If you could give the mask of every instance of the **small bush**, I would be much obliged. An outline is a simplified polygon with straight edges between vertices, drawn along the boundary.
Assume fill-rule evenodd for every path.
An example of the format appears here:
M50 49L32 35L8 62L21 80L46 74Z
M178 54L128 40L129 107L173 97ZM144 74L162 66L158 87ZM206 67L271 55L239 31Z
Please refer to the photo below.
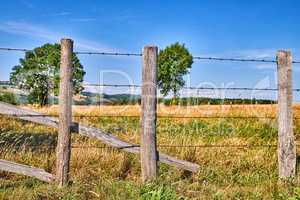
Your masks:
M17 105L17 100L15 94L7 92L3 92L5 93L0 94L0 101L15 105Z
M149 184L144 186L143 186L140 191L140 195L139 200L179 200L179 198L177 198L176 192L171 188L165 185L159 186L153 184Z

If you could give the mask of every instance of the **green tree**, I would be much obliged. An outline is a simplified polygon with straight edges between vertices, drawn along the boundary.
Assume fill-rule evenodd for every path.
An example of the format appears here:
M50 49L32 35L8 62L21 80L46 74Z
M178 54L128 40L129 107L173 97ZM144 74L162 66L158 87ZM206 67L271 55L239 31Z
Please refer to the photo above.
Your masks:
M178 42L171 45L162 50L160 50L158 58L158 86L162 95L167 96L171 91L175 100L178 95L179 90L185 85L185 80L184 82L183 76L187 74L189 69L191 68L193 62L193 58L185 46L180 44Z
M26 52L25 57L19 60L20 64L13 67L12 71L10 75L10 79L11 83L17 86L18 88L28 90L29 94L28 99L30 103L37 103L43 106L48 104L49 96L52 95L57 96L59 92L59 79L60 57L60 44L46 44L36 48L32 51ZM72 81L73 89L73 93L76 94L83 90L82 84L85 73L79 60L74 53L72 57L73 67L73 76Z

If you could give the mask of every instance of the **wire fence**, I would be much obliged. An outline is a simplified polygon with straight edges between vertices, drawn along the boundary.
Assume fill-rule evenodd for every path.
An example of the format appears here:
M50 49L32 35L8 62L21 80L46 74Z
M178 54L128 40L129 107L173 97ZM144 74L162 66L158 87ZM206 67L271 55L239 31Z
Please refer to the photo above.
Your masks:
M243 145L218 145L214 144L192 145L176 145L158 144L157 147L160 148L275 148L278 146L275 144L255 144L251 145L247 144ZM222 118L235 119L276 119L276 116L190 116L158 115L157 118L168 119L218 119ZM251 58L247 59L241 58L213 57L192 56L194 60L204 60L219 61L242 62L253 62L274 63L278 61L270 59L257 59ZM191 86L189 87L183 87L183 89L202 90L234 90L257 91L278 91L278 88L261 88L239 87L197 87ZM140 53L131 53L109 52L93 52L75 51L74 53L78 55L91 55L114 56L130 56L139 57L143 55ZM75 149L87 148L104 149L122 149L140 147L140 145L132 145L119 147L107 146L85 145L72 145L71 147ZM114 118L140 118L140 116L134 115L73 115L72 118L107 118L105 117ZM143 85L131 84L101 84L87 83L82 86L85 87L91 86L94 87L114 87L121 88L119 87L141 88ZM0 116L15 117L19 118L26 117L60 117L56 114L43 114L25 115L17 114L7 115L0 115ZM14 48L6 48L0 47L0 51L7 51L30 52L34 51L30 49ZM39 147L43 147L56 148L56 144L54 145L28 145L24 144L19 146L20 147ZM300 88L296 88L292 90L299 93ZM7 81L0 81L0 83L5 84L10 83ZM295 64L300 63L300 61L291 61ZM300 119L300 117L294 117L294 119ZM300 147L298 144L297 147Z
M172 145L162 144L158 144L157 147L162 148L276 148L278 144L254 144L236 145L219 145L213 144L193 145ZM86 148L103 149L122 149L140 147L140 145L131 145L119 147L108 146L90 145L71 145L71 148L78 149ZM23 144L21 145L11 145L12 147L19 148L48 148L53 149L57 147L56 145L33 145ZM300 147L300 143L298 146L298 144L295 146ZM5 145L2 146L5 147Z
M176 116L168 115L162 116L164 115L158 115L157 118L166 119L224 119L222 118L227 119L275 119L278 117L272 116ZM74 115L71 117L76 118L140 118L140 116L134 115ZM0 116L15 117L19 118L22 117L59 117L59 115L52 114L30 115L31 114L25 115L5 114L0 114ZM294 119L300 119L300 117L294 117Z
M228 144L224 145L220 144L211 144L191 145L174 145L162 144L158 144L157 147L160 148L191 148L196 149L201 148L205 149L206 148L227 148L242 149L246 149L267 148L276 148L279 146L276 144L250 144L232 145ZM71 145L71 148L76 149L114 149L118 150L125 149L140 147L140 145L131 145L119 147L108 146L102 145L103 146L95 145ZM54 145L44 145L46 144L38 145L23 144L21 145L7 145L9 146L21 149L34 148L54 149L58 146ZM298 148L300 147L300 144L298 144L294 145ZM6 148L8 146L3 145L2 148ZM300 142L300 141L294 141L296 142Z
M263 88L239 87L201 87L197 87L192 86L188 87L183 87L183 89L202 90L240 90L257 91L278 91L278 88ZM83 87L93 86L91 87L128 87L141 88L142 86L143 85L127 84L98 84L90 83L86 83L82 85L84 86ZM296 92L300 92L300 88L294 88L296 89L291 89Z
M300 147L293 138L289 140L293 134L293 120L300 119L299 117L288 114L293 112L291 106L292 102L292 95L291 91L299 92L300 88L291 88L291 82L290 75L291 63L299 65L300 61L296 60L292 61L287 52L282 52L282 55L278 53L278 58L274 59L219 57L193 56L193 60L202 60L228 62L249 62L276 63L278 67L278 83L281 87L275 88L226 87L184 87L184 89L207 90L224 90L267 91L279 91L278 100L278 114L261 116L257 116L249 115L245 116L236 114L228 115L221 115L215 114L199 116L171 115L158 115L156 107L156 102L157 95L154 87L142 92L141 98L143 102L141 108L142 115L110 115L106 114L90 115L72 115L72 108L71 83L68 77L72 77L72 70L69 70L72 65L72 61L70 56L66 56L61 62L61 70L65 75L60 81L60 109L61 115L55 114L25 114L34 112L27 112L21 109L15 108L14 112L3 111L3 113L17 113L15 114L0 114L0 116L14 117L33 122L56 127L51 119L28 119L31 117L60 117L58 134L61 139L49 145L32 145L36 147L47 146L52 149L57 148L57 154L56 155L59 160L57 170L63 169L62 164L68 163L69 167L70 158L66 149L70 150L70 148L79 149L87 148L104 149L116 149L120 150L125 149L127 152L140 153L141 157L142 176L148 167L157 162L156 148L185 148L189 149L206 148L239 148L243 149L262 148L278 148L279 156L283 156L279 161L279 166L288 165L288 163L282 163L289 154L291 158L296 158L295 151L289 146L296 147ZM177 141L176 144L156 144L156 117L166 119L222 119L226 118L231 119L275 119L279 118L278 123L278 136L279 134L278 144L273 144L274 140L264 140L263 144L196 144L192 142ZM108 132L89 126L84 126L83 124L71 127L72 117L75 118L127 117L140 119L141 145L137 144L131 144L119 139ZM143 84L155 79L157 66L156 60L157 58L156 49L145 48L146 53L149 57L143 57L142 76ZM62 55L89 55L112 56L125 56L140 57L144 55L140 53L104 52L76 51L74 53L72 47L73 41L66 39L61 42L62 48ZM70 140L66 140L67 135L69 139L72 131L91 138L97 138L105 145L72 145ZM194 167L187 166L186 161L181 161L170 156L163 158L165 163L195 172L199 169L199 165L195 163L190 163ZM141 88L141 85L86 84L83 86L108 87L130 87ZM10 48L0 47L0 51L32 52L35 53L35 50L16 48ZM27 148L31 146L24 141L23 145L15 144L10 146L22 148ZM66 172L56 174L61 174L57 179L65 180L69 179ZM146 73L146 66L150 71ZM3 106L6 110L11 108ZM70 131L69 129L60 127L70 127ZM211 129L210 133L216 130ZM206 143L204 142L198 141L198 143ZM151 136L147 138L144 135ZM234 131L229 130L232 134ZM148 98L149 96L156 98ZM252 130L257 130L257 127ZM272 144L265 144L270 142Z
M197 56L193 56L193 59L196 60L203 60L222 61L242 62L253 62L272 63L276 63L278 62L274 59L267 59L247 58L237 58L217 57L213 57ZM74 53L78 55L93 55L112 56L128 56L141 57L142 55L142 53L131 53L111 52L101 52L83 51L75 51ZM27 52L33 52L35 51L31 49L21 48L14 48L0 47L0 51L8 51ZM300 64L300 61L292 61L293 64Z

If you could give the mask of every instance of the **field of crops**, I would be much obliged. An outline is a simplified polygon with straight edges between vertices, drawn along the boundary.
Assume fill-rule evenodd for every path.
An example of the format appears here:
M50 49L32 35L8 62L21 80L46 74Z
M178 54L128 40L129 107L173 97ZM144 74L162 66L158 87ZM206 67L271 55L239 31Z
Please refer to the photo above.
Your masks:
M209 105L205 106L158 106L158 116L173 116L169 118L158 118L157 127L157 141L161 152L167 153L178 158L194 162L200 165L199 173L192 174L182 171L164 164L160 164L160 176L155 183L142 186L140 179L140 166L138 156L110 148L106 148L101 142L77 135L72 136L72 148L70 176L72 181L68 187L59 190L55 185L43 183L31 178L4 172L0 172L0 199L150 199L146 196L155 192L159 195L182 199L295 199L300 198L300 189L296 188L300 184L299 174L295 180L284 182L278 182L276 146L265 146L269 145L276 145L277 134L276 123L276 105ZM2 116L0 120L0 158L30 165L41 168L53 173L55 169L55 150L57 131L54 129ZM73 110L73 115L89 115L94 117L73 117L75 121L100 128L126 141L137 144L139 143L139 118L134 116L139 116L139 106L85 106L76 106ZM294 131L298 141L300 134L300 105L294 105L295 127ZM46 114L57 114L57 106L45 108L30 108ZM164 147L164 145L173 145L182 147ZM179 116L187 118L174 118L174 116ZM95 117L99 115L104 115L107 117ZM196 118L200 116L205 118ZM246 147L242 145L250 145Z

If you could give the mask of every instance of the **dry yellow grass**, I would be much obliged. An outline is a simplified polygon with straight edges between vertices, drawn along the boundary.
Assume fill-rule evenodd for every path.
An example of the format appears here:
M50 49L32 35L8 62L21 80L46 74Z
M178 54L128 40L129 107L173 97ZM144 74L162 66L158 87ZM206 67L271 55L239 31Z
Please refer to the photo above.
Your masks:
M186 106L166 106L162 104L158 106L157 112L158 116L172 115L177 116L187 116L191 117L200 116L231 116L235 114L238 116L275 116L276 112L277 106L273 104L263 105L208 105ZM101 106L73 106L73 114L76 115L121 115L138 116L140 113L140 105L122 105L118 106L118 105L111 106L107 105ZM55 114L58 110L58 106L53 106L41 108L37 108L26 106L27 108L34 109L41 112L49 114ZM294 113L297 117L300 113L300 104L294 104L293 108Z
M284 199L293 194L294 185L299 183L297 177L293 184L281 185L277 183L277 173L276 148L176 148L172 148L159 148L159 150L179 158L198 163L201 167L199 172L191 175L166 165L160 164L160 184L166 184L173 188L180 195L194 199ZM72 154L70 176L74 184L64 190L57 190L55 186L41 183L26 177L0 172L0 199L116 199L137 199L141 185L139 177L140 173L139 157L108 148L72 148ZM158 120L157 132L158 144L179 145L194 145L209 144L213 145L270 144L276 144L276 120L250 119L166 119L162 118ZM187 116L251 116L260 117L276 115L276 105L228 105L216 106L212 105L183 107L179 106L160 106L158 110L158 115ZM55 142L57 135L56 130L38 125L2 117L0 121L1 133L7 133L8 137L1 138L5 141L12 137L17 139L20 135L30 144L34 143L40 145ZM98 127L113 134L122 139L134 143L139 143L139 118L99 117L92 118L73 118L82 123ZM24 150L0 151L1 158L44 168L50 172L55 172L55 150L41 152L24 148ZM139 116L139 106L74 106L73 115L120 115ZM73 146L104 146L100 141L82 137L78 135L72 135L72 142ZM57 105L45 108L26 107L47 114L57 114ZM300 127L299 120L295 120L295 133L298 138ZM300 105L294 105L294 113L298 116ZM47 141L43 136L47 135Z

